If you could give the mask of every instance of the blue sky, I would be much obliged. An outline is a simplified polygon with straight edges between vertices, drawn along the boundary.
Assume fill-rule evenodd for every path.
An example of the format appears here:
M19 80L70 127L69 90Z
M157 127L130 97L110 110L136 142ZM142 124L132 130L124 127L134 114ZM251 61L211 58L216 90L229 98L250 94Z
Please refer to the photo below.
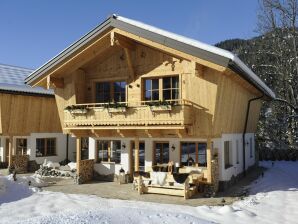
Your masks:
M15 65L31 68L36 68L40 66L104 20L110 15L114 13L146 23L211 44L214 44L223 40L234 38L250 38L257 35L256 31L258 3L258 0L154 0L147 1L135 0L91 0L87 1L79 0L0 0L0 63Z

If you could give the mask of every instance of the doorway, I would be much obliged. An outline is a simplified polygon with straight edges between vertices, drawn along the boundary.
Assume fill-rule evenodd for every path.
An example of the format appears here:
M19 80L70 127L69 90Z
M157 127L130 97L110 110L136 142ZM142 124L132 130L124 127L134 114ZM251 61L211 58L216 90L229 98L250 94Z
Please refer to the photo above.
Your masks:
M5 155L4 159L5 157L5 162L8 162L9 160L9 138L5 138Z
M139 144L139 171L145 171L145 143L144 141L140 141ZM131 141L130 158L130 170L131 176L135 170L135 142L133 141Z

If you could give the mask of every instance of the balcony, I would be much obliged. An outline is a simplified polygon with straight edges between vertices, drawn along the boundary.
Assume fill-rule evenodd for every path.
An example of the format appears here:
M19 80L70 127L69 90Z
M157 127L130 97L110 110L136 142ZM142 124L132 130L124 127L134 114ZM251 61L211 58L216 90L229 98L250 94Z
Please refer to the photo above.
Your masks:
M135 129L162 128L192 125L193 121L193 115L194 109L203 109L202 107L186 100L177 100L160 103L161 102L126 102L114 104L103 103L83 104L78 104L67 107L64 111L64 124L66 129L92 129L96 127L98 129L117 129L121 128L128 129Z

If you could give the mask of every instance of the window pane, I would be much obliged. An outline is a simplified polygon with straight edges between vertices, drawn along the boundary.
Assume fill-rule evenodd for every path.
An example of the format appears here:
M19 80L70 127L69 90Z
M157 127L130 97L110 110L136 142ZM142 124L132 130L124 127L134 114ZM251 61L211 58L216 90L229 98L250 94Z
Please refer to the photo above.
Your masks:
M179 99L179 89L173 89L172 92L172 99Z
M150 91L146 91L145 94L145 100L149 100L147 101L151 100L152 94L152 92Z
M171 90L164 90L163 93L163 99L166 100L171 100Z
M181 146L181 165L187 166L185 165L187 165L188 157L189 156L188 153L188 143L182 143Z
M158 90L159 88L159 79L152 79L152 90Z
M163 78L163 89L167 89L171 88L171 77L166 77L168 78Z
M45 139L36 139L36 157L40 157L45 156Z
M178 76L174 76L173 78L172 76L172 88L179 88L179 77Z
M152 91L152 100L159 100L159 92L157 89L156 91Z
M107 141L98 141L98 160L99 162L104 161L108 161L108 152L109 142Z
M145 80L145 91L151 90L151 80Z
M198 160L199 166L207 166L206 153L207 148L207 144L205 143L199 143L198 146Z
M27 153L27 139L25 138L17 138L16 141L16 154L19 155L26 155Z
M161 156L162 144L160 143L156 143L155 146L155 164L161 163Z
M121 82L114 82L114 92L121 92Z
M163 143L162 156L162 163L168 163L169 161L169 144L167 143Z
M190 160L193 161L193 164L196 163L196 144L194 143L188 143L189 157Z
M96 102L99 103L105 103L110 101L110 83L108 82L99 82L101 83L96 83Z
M111 162L120 163L121 157L121 141L111 141L111 145L110 160Z

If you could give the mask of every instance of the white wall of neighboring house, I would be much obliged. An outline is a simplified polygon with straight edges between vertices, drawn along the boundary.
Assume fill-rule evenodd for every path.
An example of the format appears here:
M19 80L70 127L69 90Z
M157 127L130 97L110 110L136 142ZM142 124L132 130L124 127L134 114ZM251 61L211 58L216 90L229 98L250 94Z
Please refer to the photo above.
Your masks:
M31 133L31 135L29 136L14 136L13 139L13 145L16 146L16 139L19 138L26 138L27 140L27 153L29 156L30 160L34 160L39 164L44 163L42 162L46 159L49 161L59 162L65 159L66 157L66 141L67 135L65 135L61 133ZM38 138L55 138L56 140L56 156L36 157L36 139ZM68 149L68 159L72 161L75 161L75 155L76 147L75 138L69 136ZM1 138L0 149L1 161L4 161L5 154L6 140L7 137L3 136Z
M226 181L230 180L232 176L236 176L243 172L243 153L242 134L223 134L221 138L213 139L214 144L214 148L218 148L219 168L219 181ZM255 142L254 133L247 133L245 136L246 144L245 142L246 150L245 148L246 154L246 170L250 167L255 164ZM231 147L230 157L231 165L229 168L225 168L224 153L224 141L230 141ZM238 142L238 162L237 159L237 140ZM250 147L252 147L252 153L250 153ZM250 145L250 140L251 138L252 145Z

